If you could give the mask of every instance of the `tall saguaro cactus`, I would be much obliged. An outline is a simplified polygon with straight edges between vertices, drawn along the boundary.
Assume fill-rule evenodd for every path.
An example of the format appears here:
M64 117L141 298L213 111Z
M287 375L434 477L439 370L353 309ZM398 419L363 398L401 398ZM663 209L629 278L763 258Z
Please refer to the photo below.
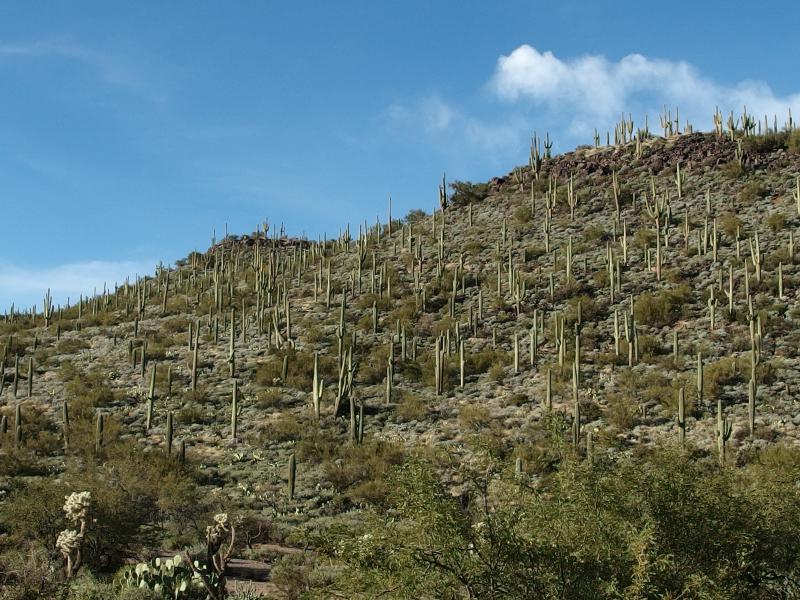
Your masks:
M661 230L668 213L669 203L669 199L667 193L659 196L653 188L652 195L652 203L648 200L646 192L643 196L647 213L653 222L656 234L656 268L655 266L657 280L661 281L662 250L661 252Z

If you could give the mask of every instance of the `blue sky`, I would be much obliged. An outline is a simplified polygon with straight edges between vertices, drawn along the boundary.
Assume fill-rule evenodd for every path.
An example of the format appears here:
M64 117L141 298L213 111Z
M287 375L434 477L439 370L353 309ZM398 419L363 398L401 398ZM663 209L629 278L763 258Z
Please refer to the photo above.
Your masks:
M504 2L452 1L357 2L345 1L312 3L260 2L3 2L0 6L0 199L4 226L0 257L0 306L37 304L48 285L58 301L151 269L160 259L167 263L208 247L213 231L251 232L264 218L296 235L335 235L343 224L385 219L387 196L392 195L396 217L413 208L432 209L443 170L450 179L485 180L525 162L531 131L549 132L560 152L590 141L593 128L608 129L623 110L657 125L658 108L677 104L696 126L707 128L714 108L777 112L783 120L790 105L800 119L800 82L796 80L800 3L766 1L740 9L727 2Z

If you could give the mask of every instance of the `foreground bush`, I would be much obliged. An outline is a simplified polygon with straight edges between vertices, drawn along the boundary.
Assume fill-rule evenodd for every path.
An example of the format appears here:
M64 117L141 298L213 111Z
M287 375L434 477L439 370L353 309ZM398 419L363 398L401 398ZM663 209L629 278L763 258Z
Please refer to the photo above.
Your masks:
M794 550L800 531L800 452L791 451L779 460L761 460L744 470L724 468L674 448L646 456L593 465L565 460L558 472L534 486L500 473L472 475L468 494L458 498L449 494L429 464L410 462L396 470L390 487L395 491L391 511L373 515L362 531L331 530L323 544L329 555L340 560L344 568L333 593L353 598L506 598L523 599L562 598L576 599L693 598L724 599L795 598L800 591L800 559Z

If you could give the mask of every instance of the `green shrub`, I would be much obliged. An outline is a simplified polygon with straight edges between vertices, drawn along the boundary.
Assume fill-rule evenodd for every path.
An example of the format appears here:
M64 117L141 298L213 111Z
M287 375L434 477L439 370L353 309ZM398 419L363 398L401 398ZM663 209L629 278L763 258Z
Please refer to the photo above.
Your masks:
M522 205L517 207L514 211L514 217L517 222L521 224L525 224L531 221L533 217L532 212L530 206L526 205Z
M426 402L417 394L404 393L402 397L402 401L398 403L395 412L397 420L402 422L415 421L421 421L428 415L429 408Z
M449 184L452 191L450 201L455 206L461 205L465 206L474 202L479 202L485 199L488 194L488 185L485 183L474 183L466 181L455 181Z
M486 407L476 404L468 404L461 407L458 418L460 425L465 429L469 429L479 430L489 425L491 420L490 414Z
M721 231L730 239L735 241L738 230L740 234L742 234L744 230L744 225L741 219L735 213L726 213L719 219L719 224Z
M782 149L786 149L790 136L788 132L770 132L770 133L759 135L750 135L742 139L742 148L746 153L767 154Z
M779 212L773 212L767 217L766 222L767 226L775 233L782 230L785 226L786 222L786 217L783 213Z
M602 227L598 225L589 225L584 230L583 239L588 243L606 242L612 236Z
M797 461L776 467L765 464L738 473L674 447L606 461L599 459L592 465L567 459L538 486L526 486L495 462L481 463L465 473L462 496L454 497L429 464L415 460L395 470L390 478L390 511L369 516L361 527L336 529L321 545L324 554L342 566L334 586L339 596L364 599L378 593L389 600L404 598L568 598L576 600L624 598L720 598L742 600L793 597L800 563L795 547L800 528L800 491L795 484L800 471Z
M745 184L741 190L739 196L740 200L747 203L751 203L764 198L768 195L768 190L762 181L758 179L752 179Z
M744 170L741 164L738 160L731 160L724 165L721 169L721 173L728 179L736 179L740 177L744 174Z
M489 370L489 378L496 383L500 384L504 381L506 374L506 369L505 365L503 361L498 361L493 363Z
M622 431L629 431L635 425L637 416L639 412L639 405L636 399L626 394L609 394L607 398L607 404L604 411L605 419L614 427Z
M794 129L789 136L787 143L787 151L791 154L800 154L800 129Z
M644 293L635 299L634 310L636 322L640 324L661 327L673 324L682 316L684 307L692 299L692 290L688 285L683 284L667 289L661 290L655 293Z

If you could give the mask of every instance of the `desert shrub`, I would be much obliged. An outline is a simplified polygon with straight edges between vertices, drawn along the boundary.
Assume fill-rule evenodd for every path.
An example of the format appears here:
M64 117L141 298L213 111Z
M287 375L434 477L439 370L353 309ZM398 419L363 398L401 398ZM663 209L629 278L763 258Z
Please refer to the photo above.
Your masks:
M470 430L478 430L488 426L491 420L490 414L487 408L478 404L467 404L462 406L459 412L458 420L461 427Z
M721 169L721 173L728 179L736 179L740 177L744 174L744 170L742 164L737 160L731 160L723 165Z
M506 397L507 404L513 406L521 406L527 403L530 399L528 395L524 393L512 393Z
M21 357L25 356L28 347L32 346L34 340L21 333L20 332L19 334L8 337L5 342L0 348L2 348L4 354L7 358L7 362L13 362L13 358L16 354Z
M66 592L64 584L54 575L62 566L60 559L53 550L38 544L26 544L21 546L4 547L0 557L0 570L2 577L0 584L0 600L36 600L42 598L62 598Z
M372 347L368 355L364 357L359 365L357 376L359 381L368 384L376 384L385 380L389 356L389 346L386 344L380 344Z
M460 372L458 361L458 356L445 356L442 366L442 386L445 391L451 390L458 384ZM435 350L431 347L431 351L425 354L421 361L421 370L422 382L427 386L431 388L435 388Z
M504 361L496 361L491 366L488 373L490 380L495 382L499 384L503 382L505 378L506 374L506 369Z
M526 204L524 204L517 207L514 211L514 217L517 222L521 224L526 224L532 220L533 216L530 206Z
M465 367L468 375L485 373L494 364L498 363L506 365L510 363L510 358L507 352L495 349L487 349L476 352L465 353Z
M786 148L790 136L788 132L771 132L766 134L746 136L742 140L742 148L747 153L751 153L764 154L769 153Z
M197 402L191 401L185 403L180 410L176 412L175 419L178 424L187 426L208 424L213 422L215 417L212 411L210 411Z
M643 335L638 335L638 347L640 356L646 358L651 358L664 353L664 347L659 339L655 336Z
M270 572L270 580L280 591L286 600L300 600L318 580L314 569L315 559L311 553L293 553L284 555L277 560Z
M604 306L595 301L594 297L584 293L567 299L567 304L565 317L567 325L571 325L577 322L579 306L582 324L583 323L601 320L606 311Z
M395 329L399 320L401 327L405 326L407 330L407 339L409 335L409 332L413 326L416 319L417 308L416 307L416 300L412 295L403 299L399 305L392 309L386 317L387 328ZM370 316L370 328L371 326L371 314Z
M296 416L291 413L281 413L277 417L259 425L258 443L262 445L268 443L295 441L301 438L306 428L306 424L300 421Z
M583 238L588 243L594 243L603 242L611 238L610 234L602 227L598 225L589 225L584 229Z
M105 569L119 565L122 557L156 543L160 536L172 531L186 530L190 522L203 510L204 504L195 484L190 468L170 459L163 452L144 452L131 441L111 443L97 460L86 458L68 463L67 471L58 479L41 479L37 481L16 481L0 512L0 529L8 536L7 541L20 547L43 542L49 549L58 532L67 526L62 509L65 495L76 490L91 492L91 524L87 531L84 547L84 564L91 569Z
M739 198L744 202L751 203L764 198L768 195L768 190L764 184L760 179L752 179L745 184L740 191Z
M274 352L266 362L259 363L254 369L252 377L254 382L259 386L267 387L279 384L308 392L312 386L314 361L312 351L298 351L292 348L286 348ZM336 364L336 358L325 354L319 354L319 375L327 381L331 381L338 376L338 370ZM284 357L288 357L287 366L287 376L285 381L282 380L282 374Z
M404 422L413 421L421 421L428 415L429 408L426 402L417 394L403 393L401 402L398 403L395 411L395 415L398 421Z
M367 293L360 296L356 302L357 307L362 310L371 310L374 302L379 311L379 319L381 311L384 312L391 309L392 305L391 301L383 295L374 293ZM337 325L338 323L338 318L339 314L337 310L336 314L337 318Z
M272 409L280 407L285 397L279 388L267 388L258 390L255 399L255 406L260 410Z
M787 141L787 151L792 154L800 154L800 129L794 129L790 134Z
M710 401L715 400L724 386L733 385L745 381L744 373L747 373L749 379L749 360L726 357L724 358L710 362L705 362L703 369L704 397L706 401Z
M479 240L472 239L465 241L462 247L462 252L466 255L477 256L485 249L485 245Z
M451 203L456 206L461 205L465 206L473 202L479 202L485 199L488 194L488 185L485 183L474 183L466 181L455 181L449 184L452 192L450 199Z
M797 464L736 472L674 447L588 465L567 459L541 485L529 488L491 462L465 474L466 488L460 497L452 496L429 464L415 460L395 470L390 477L390 512L372 514L359 528L340 528L321 540L322 551L342 566L334 588L342 596L362 599L376 593L388 599L473 597L604 599L627 597L701 597L737 600L791 597L796 593L800 557L793 551L800 528L800 491L796 486Z
M177 316L165 320L161 325L163 331L169 334L183 334L188 335L189 325L190 322L188 318L184 316Z
M79 338L74 337L70 338L66 338L61 340L57 343L55 348L56 354L75 354L81 350L90 348L90 344L85 340Z
M61 364L58 375L65 384L65 391L71 415L77 418L86 418L93 417L95 409L109 406L117 399L108 382L108 375L99 368L94 368L88 371L77 368L72 362L67 361Z
M419 209L413 209L408 212L405 218L406 223L413 225L417 224L425 220L428 216L423 210Z
M634 426L639 409L639 404L636 399L627 394L617 393L607 395L607 403L604 412L605 419L613 426L622 431L628 431Z
M651 228L641 228L636 230L633 239L633 246L640 249L649 248L654 248L656 244L656 236L655 231Z
M387 475L393 466L403 463L405 456L405 452L401 445L372 439L366 440L362 444L339 446L335 454L324 461L322 467L327 481L350 502L378 505L384 502L389 491Z
M654 293L643 293L635 301L634 312L637 323L653 326L664 326L673 324L682 316L684 307L692 299L692 290L688 285L684 284L668 289L664 289Z
M41 410L38 406L30 402L19 402L23 441L23 445L20 451L31 452L44 456L52 454L61 447L60 432L60 426L53 422L49 415ZM16 410L10 406L0 408L0 415L7 418L9 432L6 434L12 441L17 423L15 422ZM2 455L0 455L0 464L2 461Z
M742 233L744 229L744 225L741 219L736 214L728 212L721 217L719 221L719 225L721 230L729 239L734 240L736 239L737 230Z
M778 232L784 228L786 223L786 217L783 213L779 212L773 212L767 217L766 222L767 226L774 232Z
M546 254L546 250L544 246L536 245L533 245L525 247L526 255L529 259L534 260Z
M111 580L103 580L84 570L66 586L68 591L64 600L164 600L164 596L156 591L143 588L125 588L119 589Z

